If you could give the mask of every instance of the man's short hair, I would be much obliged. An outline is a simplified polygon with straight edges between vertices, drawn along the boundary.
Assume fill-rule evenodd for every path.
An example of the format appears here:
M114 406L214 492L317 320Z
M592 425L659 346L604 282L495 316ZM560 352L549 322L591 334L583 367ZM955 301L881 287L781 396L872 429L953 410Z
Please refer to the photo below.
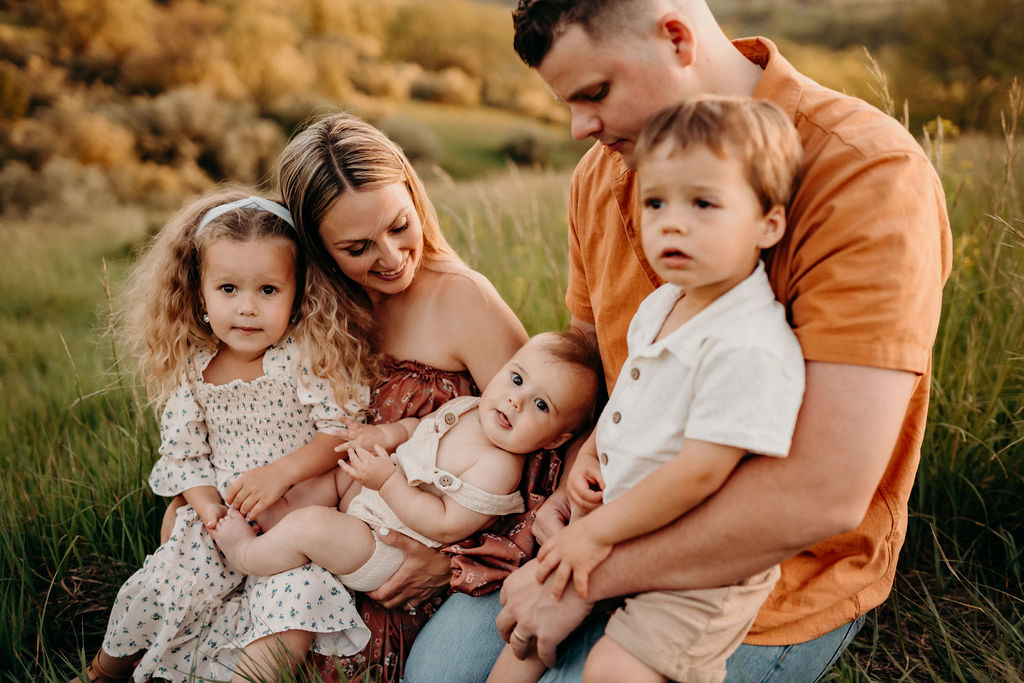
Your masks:
M547 55L556 39L571 25L578 23L591 38L599 38L606 29L619 29L630 24L632 19L638 15L637 6L648 0L520 0L518 6L513 12L513 19L515 32L513 44L521 59L532 68L538 67Z
M678 150L697 145L705 146L719 156L735 153L746 170L748 180L766 211L775 205L787 206L793 191L803 156L803 149L794 124L779 106L769 101L749 97L702 96L687 99L661 110L648 121L638 139L635 151L637 168L654 149L667 145Z

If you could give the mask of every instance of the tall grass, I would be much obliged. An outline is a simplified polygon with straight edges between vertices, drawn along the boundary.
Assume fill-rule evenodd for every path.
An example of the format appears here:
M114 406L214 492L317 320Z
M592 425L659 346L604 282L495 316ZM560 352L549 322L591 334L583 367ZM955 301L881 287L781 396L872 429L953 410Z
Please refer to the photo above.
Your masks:
M0 272L4 273L4 294L0 299L0 482L4 502L0 509L0 681L63 681L97 648L116 589L156 544L162 504L144 483L156 453L157 431L152 412L143 406L136 390L110 371L117 359L116 342L97 333L105 311L104 277L118 283L134 246L153 228L146 220L110 217L89 226L35 226L0 224ZM844 681L1019 681L1024 658L1021 552L1024 545L1024 488L1021 459L1024 454L1024 208L1017 183L1022 171L1015 123L1021 116L1020 93L1007 115L1007 135L1001 140L972 136L929 140L931 155L943 171L953 221L955 257L934 354L933 399L908 533L893 595L874 615L829 679ZM433 181L430 188L447 235L467 261L489 276L531 332L565 327L565 222L568 174L513 170L482 181Z

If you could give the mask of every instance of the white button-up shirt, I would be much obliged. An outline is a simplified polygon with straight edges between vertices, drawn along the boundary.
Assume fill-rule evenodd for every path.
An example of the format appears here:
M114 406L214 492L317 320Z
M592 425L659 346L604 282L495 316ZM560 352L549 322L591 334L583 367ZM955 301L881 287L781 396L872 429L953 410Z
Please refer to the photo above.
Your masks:
M678 285L664 284L643 301L630 324L628 335L629 356L597 425L596 443L605 485L604 499L607 503L631 488L656 467L677 457L686 438L741 448L753 453L784 457L788 452L804 388L804 361L800 345L786 320L784 308L776 300L761 263L754 273L659 342L653 341L683 291Z

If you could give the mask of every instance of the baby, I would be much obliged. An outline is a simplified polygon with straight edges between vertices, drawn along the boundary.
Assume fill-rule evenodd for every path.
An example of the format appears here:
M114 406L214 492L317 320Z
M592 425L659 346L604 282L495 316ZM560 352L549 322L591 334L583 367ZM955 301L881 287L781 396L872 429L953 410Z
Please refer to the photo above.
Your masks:
M258 537L240 513L232 509L212 533L231 566L244 573L264 576L312 562L333 572L351 589L366 592L377 589L402 563L403 551L378 541L372 530L379 527L393 528L431 547L457 542L491 523L498 516L523 510L523 500L517 489L527 453L560 447L591 420L600 374L600 363L595 349L580 334L549 332L531 338L490 382L480 397L458 396L427 417L373 426L350 423L352 438L338 448L348 450L348 460L340 460L335 480L336 502L293 510L267 532Z

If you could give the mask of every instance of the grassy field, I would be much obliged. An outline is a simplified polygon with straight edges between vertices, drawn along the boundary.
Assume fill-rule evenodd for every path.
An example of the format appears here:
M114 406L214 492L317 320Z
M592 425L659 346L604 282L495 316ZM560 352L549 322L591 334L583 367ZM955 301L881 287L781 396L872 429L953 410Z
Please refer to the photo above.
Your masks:
M144 484L156 454L157 434L152 412L116 372L117 340L100 335L106 309L106 280L117 284L135 247L165 216L122 211L94 217L87 225L0 224L3 295L0 299L0 473L3 495L0 511L0 681L62 681L97 648L115 591L154 546L163 505ZM934 395L908 534L893 597L873 614L855 644L828 679L842 681L1020 681L1024 658L1021 554L1024 549L1024 254L1024 210L1018 180L1024 172L1015 140L966 137L929 145L946 184L955 237L955 269L945 291L944 314L934 354ZM510 171L474 181L433 180L430 188L447 234L465 259L489 276L532 332L564 326L565 218L568 172Z

